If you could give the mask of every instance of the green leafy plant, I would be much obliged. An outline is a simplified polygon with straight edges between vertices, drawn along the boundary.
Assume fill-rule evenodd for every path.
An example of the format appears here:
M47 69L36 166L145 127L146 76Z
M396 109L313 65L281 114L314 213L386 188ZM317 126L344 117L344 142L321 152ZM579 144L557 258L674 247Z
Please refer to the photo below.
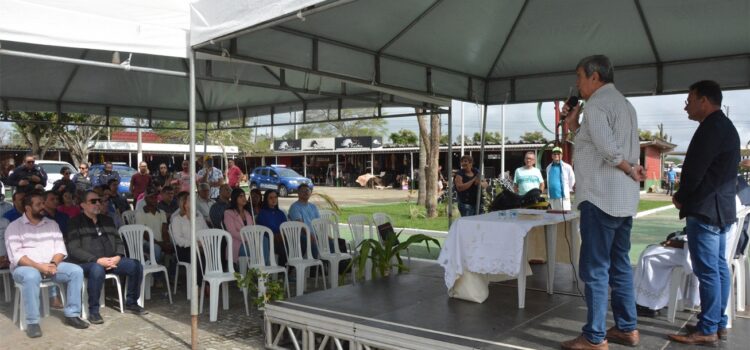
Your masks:
M312 194L312 196L316 196L321 198L323 202L325 202L329 209L339 215L341 214L341 210L336 201L329 195L328 195L324 193L316 192Z
M401 255L401 252L407 249L410 245L425 242L428 252L430 251L430 242L440 247L439 241L432 237L422 234L417 234L409 236L405 241L401 242L400 239L403 229L395 234L387 235L382 243L376 239L366 239L361 242L358 247L358 255L349 263L349 268L356 263L356 276L358 280L364 278L366 263L368 259L372 261L372 269L371 274L374 279L380 276L389 276L392 268L398 268L398 274L408 270L408 266L404 265Z
M254 268L248 270L246 274L243 276L239 273L235 272L234 275L240 288L247 288L249 294L254 296L252 301L255 306L260 309L267 303L273 301L284 300L285 290L282 283L278 281L269 279L269 275L260 271L260 270ZM258 283L259 279L263 280L262 285ZM259 288L264 292L259 293Z
M410 219L414 220L417 219L422 219L426 218L426 208L422 206L413 205L409 205L409 213Z

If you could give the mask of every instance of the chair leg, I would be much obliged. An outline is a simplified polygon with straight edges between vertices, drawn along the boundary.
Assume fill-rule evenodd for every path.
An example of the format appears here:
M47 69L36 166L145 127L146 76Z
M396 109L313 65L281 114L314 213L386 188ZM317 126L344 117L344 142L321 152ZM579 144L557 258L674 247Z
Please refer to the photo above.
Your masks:
M331 288L334 288L338 287L339 283L338 279L339 277L339 261L337 260L334 260L330 261L330 267L329 271L330 277L330 282Z
M249 312L248 297L248 292L247 288L242 288L243 297L246 316L249 316Z
M153 284L153 273L148 273L150 274L144 275L144 283L143 283L145 290L144 288L145 294L145 300L151 300L151 288Z
M82 285L81 310L81 318L85 320L89 319L88 318L88 303L87 282L87 278L84 278Z
M744 256L743 258L737 262L736 279L736 283L737 312L744 312L746 307L746 277L746 268L744 260Z
M176 268L173 285L175 290L174 289L174 293L176 296L178 289L178 279L180 267L180 265L179 264ZM187 275L187 272L186 273Z
M124 306L123 295L122 286L120 282L119 277L117 277L114 279L116 286L118 295L120 310L121 313L124 313Z
M228 310L229 308L229 282L224 282L220 284L220 285L222 292L223 305L222 305L224 310Z
M323 288L326 289L327 289L326 276L324 267L322 262L321 261L320 268L320 269L322 273ZM332 262L331 265L333 265Z
M21 304L20 299L21 295L20 293L20 289L16 287L15 290L14 304L13 313L13 323L15 324L19 319L20 308ZM22 325L19 322L19 326L23 329Z
M166 286L168 290L168 296L170 304L172 304L173 303L171 290L169 278L167 274L166 268L163 272L164 277Z
M218 311L218 307L219 291L221 283L209 283L210 295L210 311L209 309L210 316L209 318L210 322L215 322L217 319Z
M186 291L187 299L190 300L191 300L192 296L193 280L192 282L192 274L190 274L186 269Z
M285 270L283 273L284 275L285 288L287 293L287 298L291 298L290 291L290 286L288 276L288 271Z
M40 292L42 300L42 317L48 317L50 313L49 300L49 289L50 288L46 287L45 288L41 288Z
M205 294L205 288L206 280L204 279L201 285L201 287L199 291L200 297L200 304L199 313L202 313L203 309L204 300Z
M142 307L145 307L145 293L146 289L145 286L147 279L146 275L144 275L141 284L140 289L141 287L139 299L137 300L137 304Z
M296 296L300 296L304 294L304 292L306 281L305 277L307 268L301 267L295 267L296 277Z

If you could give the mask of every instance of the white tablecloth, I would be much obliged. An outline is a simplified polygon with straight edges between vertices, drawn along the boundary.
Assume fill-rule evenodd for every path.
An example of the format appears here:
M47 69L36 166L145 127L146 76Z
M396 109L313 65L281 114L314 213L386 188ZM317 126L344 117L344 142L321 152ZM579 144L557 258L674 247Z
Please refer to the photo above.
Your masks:
M525 248L524 239L532 228L538 226L546 226L555 227L558 223L578 219L578 213L554 214L539 210L517 209L504 212L494 212L476 216L462 217L453 223L439 257L438 261L445 271L444 278L447 287L450 291L456 281L467 271L480 274L493 275L502 274L517 278L522 265ZM517 217L511 217L511 213L515 213Z

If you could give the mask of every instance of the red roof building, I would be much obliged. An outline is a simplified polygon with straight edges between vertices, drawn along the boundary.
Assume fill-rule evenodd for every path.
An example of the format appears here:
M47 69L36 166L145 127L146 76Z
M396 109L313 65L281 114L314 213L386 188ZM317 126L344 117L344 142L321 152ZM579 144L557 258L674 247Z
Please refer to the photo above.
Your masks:
M111 141L116 142L137 142L137 131L113 131L111 135ZM143 131L142 134L142 143L163 143L162 138L158 134L151 132L147 132Z

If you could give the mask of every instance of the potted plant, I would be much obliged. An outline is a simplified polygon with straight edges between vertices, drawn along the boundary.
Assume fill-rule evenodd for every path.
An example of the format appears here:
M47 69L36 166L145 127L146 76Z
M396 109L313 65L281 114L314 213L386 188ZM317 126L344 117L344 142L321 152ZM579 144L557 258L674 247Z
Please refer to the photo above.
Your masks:
M403 243L399 239L403 231L402 230L395 234L384 234L382 241L375 239L366 239L361 242L357 248L358 252L357 256L350 262L349 268L356 263L356 276L358 280L364 278L366 263L368 259L372 261L372 268L371 272L373 279L379 276L385 277L390 275L392 268L398 269L398 273L408 271L408 267L404 264L400 253L405 250L411 245L417 243L425 242L429 252L431 242L440 247L439 243L435 238L422 234L410 235Z
M276 280L270 280L268 275L255 268L251 268L243 277L240 273L235 272L234 275L240 288L243 289L247 288L249 293L255 296L252 301L255 306L259 309L262 309L266 303L278 300L283 300L285 291L282 283Z

